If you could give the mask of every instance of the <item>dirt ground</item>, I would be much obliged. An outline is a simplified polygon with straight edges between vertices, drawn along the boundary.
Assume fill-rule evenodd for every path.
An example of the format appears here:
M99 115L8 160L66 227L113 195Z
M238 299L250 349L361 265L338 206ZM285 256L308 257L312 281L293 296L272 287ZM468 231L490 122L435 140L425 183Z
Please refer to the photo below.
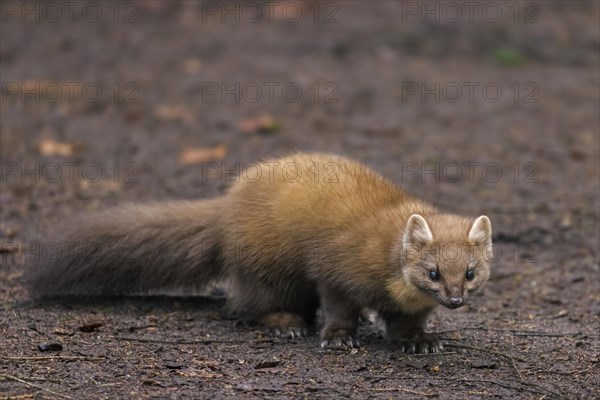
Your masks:
M281 2L260 17L242 3L202 2L75 2L72 16L61 2L2 3L0 50L2 97L0 118L2 175L0 198L0 398L420 398L465 399L469 398L586 399L600 398L599 133L599 2L478 2L471 22L464 3L462 18L439 2ZM210 297L109 299L88 303L32 303L20 277L30 257L51 256L50 238L37 233L80 214L126 201L200 198L222 194L232 174L215 174L212 166L227 173L256 160L300 150L334 152L362 160L415 194L451 212L473 215L487 214L493 222L497 256L488 286L460 310L436 309L428 329L440 333L446 350L440 355L405 355L390 349L379 321L361 325L361 349L350 351L322 350L314 333L306 339L284 340L265 336L258 327L224 317L222 297L217 289ZM39 345L61 344L61 351L40 351ZM421 14L430 5L438 15ZM495 8L502 10L502 18L493 18Z

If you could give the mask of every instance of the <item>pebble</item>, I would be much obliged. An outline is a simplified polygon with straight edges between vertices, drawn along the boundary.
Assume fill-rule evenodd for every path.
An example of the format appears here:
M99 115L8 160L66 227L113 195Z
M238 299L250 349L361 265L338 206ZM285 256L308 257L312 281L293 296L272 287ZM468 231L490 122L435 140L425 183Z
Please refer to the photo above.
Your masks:
M52 343L43 343L38 345L37 347L39 351L44 352L48 352L61 351L63 350L63 346L59 343L54 342Z

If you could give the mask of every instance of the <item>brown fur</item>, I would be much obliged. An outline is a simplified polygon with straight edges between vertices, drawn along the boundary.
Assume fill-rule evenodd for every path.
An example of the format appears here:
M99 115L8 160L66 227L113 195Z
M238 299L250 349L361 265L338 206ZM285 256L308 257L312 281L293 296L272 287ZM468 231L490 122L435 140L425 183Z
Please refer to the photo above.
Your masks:
M305 332L303 321L312 321L319 303L323 310L324 324L321 334L324 346L357 347L356 329L361 308L367 307L377 310L386 319L389 336L407 351L440 351L441 345L423 332L423 325L430 310L438 303L448 305L450 297L465 296L483 285L489 275L489 266L484 256L491 239L491 227L486 217L473 229L473 219L439 213L434 207L407 194L394 184L363 165L343 157L323 154L298 154L259 164L260 177L253 176L232 186L226 195L210 200L143 205L129 205L106 211L74 226L61 240L75 242L84 249L93 242L92 258L65 254L57 259L32 265L27 272L32 294L37 297L69 295L114 295L141 294L159 290L197 290L216 280L226 280L228 288L229 305L234 312L259 318L274 331L292 336ZM450 259L440 249L455 244L459 247L458 255ZM427 277L430 268L439 269L442 278L435 283ZM465 281L467 266L476 270L474 281ZM409 218L417 213L424 218Z

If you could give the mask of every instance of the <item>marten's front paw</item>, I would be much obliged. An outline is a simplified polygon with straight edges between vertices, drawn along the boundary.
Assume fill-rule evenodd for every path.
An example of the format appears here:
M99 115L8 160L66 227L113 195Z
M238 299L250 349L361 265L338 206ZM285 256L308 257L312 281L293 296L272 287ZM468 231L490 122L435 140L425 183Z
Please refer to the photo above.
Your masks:
M322 333L322 338L321 347L326 348L346 349L351 348L358 348L360 345L358 340L355 334L349 330L343 329L338 329L334 330L328 330Z
M258 321L263 324L267 330L269 334L279 337L298 338L307 336L307 331L303 318L296 314L291 312L271 312L263 315Z
M392 342L396 345L399 351L409 354L422 354L439 353L443 351L443 346L434 335L421 334L410 337L404 337L392 338Z

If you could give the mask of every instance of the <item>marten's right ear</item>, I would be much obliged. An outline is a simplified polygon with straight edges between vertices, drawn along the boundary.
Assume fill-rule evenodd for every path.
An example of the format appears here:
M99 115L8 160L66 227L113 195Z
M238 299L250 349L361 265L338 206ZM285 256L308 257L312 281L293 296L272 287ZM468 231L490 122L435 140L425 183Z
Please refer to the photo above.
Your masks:
M420 214L414 214L408 219L403 238L403 244L405 249L408 247L418 247L433 242L433 235L425 219Z

